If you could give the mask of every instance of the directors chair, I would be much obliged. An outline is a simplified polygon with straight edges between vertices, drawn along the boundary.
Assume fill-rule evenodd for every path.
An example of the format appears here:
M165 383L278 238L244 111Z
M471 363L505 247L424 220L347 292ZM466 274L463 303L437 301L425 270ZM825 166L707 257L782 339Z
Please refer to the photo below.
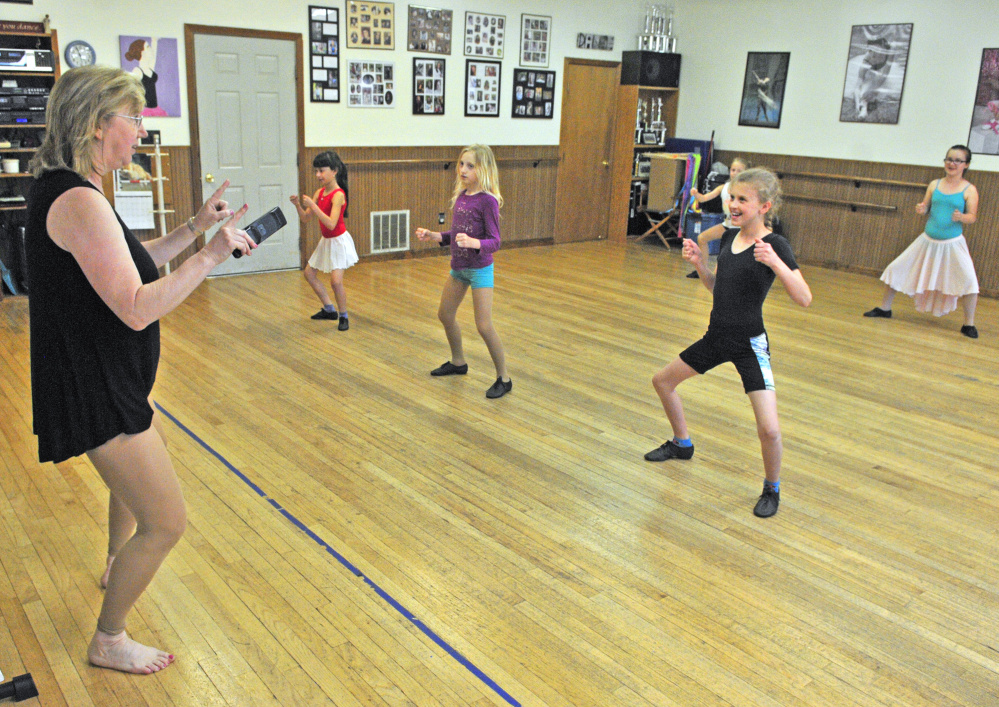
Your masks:
M655 153L650 156L648 199L644 212L651 227L638 237L638 241L655 235L668 249L675 243L682 244L682 215L689 190L687 179L690 169L690 161L688 153Z

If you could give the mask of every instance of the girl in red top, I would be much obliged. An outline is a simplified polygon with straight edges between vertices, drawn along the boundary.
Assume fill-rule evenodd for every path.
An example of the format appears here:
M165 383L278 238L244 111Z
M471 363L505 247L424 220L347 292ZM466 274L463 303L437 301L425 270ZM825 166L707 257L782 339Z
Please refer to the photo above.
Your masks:
M322 303L323 308L310 318L318 320L339 320L338 330L343 331L349 328L346 297L343 281L343 271L359 261L351 235L346 230L344 219L347 215L348 187L347 169L335 151L330 150L319 154L312 161L321 185L313 197L293 195L289 198L295 206L303 223L310 221L314 216L318 218L322 237L304 270L304 276ZM320 282L317 271L330 272L331 284L336 301L334 305L324 285Z

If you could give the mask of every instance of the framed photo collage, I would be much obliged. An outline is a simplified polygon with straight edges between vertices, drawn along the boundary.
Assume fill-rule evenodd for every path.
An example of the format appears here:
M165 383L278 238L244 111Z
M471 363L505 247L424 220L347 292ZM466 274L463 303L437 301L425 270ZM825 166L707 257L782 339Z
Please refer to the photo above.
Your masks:
M342 19L339 8L309 5L310 101L339 103L344 92L348 107L367 108L392 108L399 102L394 63L371 60L351 60L347 62L346 82L342 83L340 71L341 39L348 49L395 49L396 3L368 0L346 0L346 9ZM450 55L453 41L459 42L466 57L465 76L465 117L499 117L502 67L509 24L505 15L466 11L463 25L455 33L453 10L407 5L405 45L409 51L428 54ZM521 68L515 69L512 91L512 118L550 118L554 117L555 71L546 70L549 65L552 17L525 13L521 15L518 50ZM445 58L414 57L412 73L413 115L443 115L445 111Z
M310 41L309 45L310 57L310 102L331 102L336 103L340 102L339 51L339 9L309 5L309 13Z

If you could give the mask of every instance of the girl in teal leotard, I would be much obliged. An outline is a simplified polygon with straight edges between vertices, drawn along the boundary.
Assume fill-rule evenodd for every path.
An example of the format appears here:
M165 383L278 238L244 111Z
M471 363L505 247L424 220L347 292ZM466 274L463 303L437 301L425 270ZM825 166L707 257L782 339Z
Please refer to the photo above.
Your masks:
M914 298L916 309L942 316L957 308L958 299L962 300L964 319L961 333L970 338L979 338L974 322L979 286L974 267L963 231L963 226L973 224L977 219L979 197L976 187L964 178L971 160L971 151L965 145L956 145L949 150L944 161L945 176L930 183L921 202L915 207L918 214L930 212L925 231L897 258L887 266L880 279L885 283L882 305L864 313L865 317L891 318L894 295L900 291Z

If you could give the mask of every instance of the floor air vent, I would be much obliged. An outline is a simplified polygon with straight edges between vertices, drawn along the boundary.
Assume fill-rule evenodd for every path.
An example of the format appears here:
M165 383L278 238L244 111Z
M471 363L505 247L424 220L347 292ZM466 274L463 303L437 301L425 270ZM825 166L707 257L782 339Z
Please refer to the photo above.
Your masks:
M399 211L371 212L371 237L370 254L409 250L409 210Z

